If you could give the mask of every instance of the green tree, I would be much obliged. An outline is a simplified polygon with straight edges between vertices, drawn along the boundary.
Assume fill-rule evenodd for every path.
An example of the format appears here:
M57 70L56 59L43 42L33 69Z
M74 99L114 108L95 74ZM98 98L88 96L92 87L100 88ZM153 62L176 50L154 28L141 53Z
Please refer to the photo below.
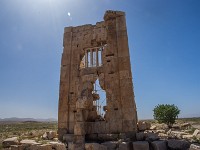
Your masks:
M180 111L177 106L173 105L175 104L169 105L171 104L160 104L154 107L156 108L153 109L154 115L154 119L158 121L160 123L165 123L169 126L167 127L173 127L171 126L175 123L175 119L179 116L177 115L181 112Z

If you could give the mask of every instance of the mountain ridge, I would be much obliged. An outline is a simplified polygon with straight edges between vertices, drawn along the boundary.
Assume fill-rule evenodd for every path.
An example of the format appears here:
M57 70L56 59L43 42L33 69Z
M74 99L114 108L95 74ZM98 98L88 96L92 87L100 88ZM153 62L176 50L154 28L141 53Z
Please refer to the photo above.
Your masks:
M0 122L25 122L29 121L44 122L54 122L58 120L54 118L41 119L43 118L21 118L15 117L12 117L8 118L0 118Z

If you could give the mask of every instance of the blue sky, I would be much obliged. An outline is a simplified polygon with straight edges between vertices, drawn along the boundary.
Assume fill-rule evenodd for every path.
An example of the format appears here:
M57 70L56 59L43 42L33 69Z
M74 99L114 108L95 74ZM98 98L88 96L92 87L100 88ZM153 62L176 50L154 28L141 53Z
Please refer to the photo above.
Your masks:
M69 26L75 26L85 24L94 24L98 21L103 20L103 16L106 10L110 9L115 10L121 10L126 12L127 25L129 40L129 44L135 95L139 119L153 118L153 108L158 104L175 104L180 108L181 112L180 117L185 117L200 116L200 11L200 0L0 0L0 118L11 117L57 118L58 99L59 87L60 61L63 48L62 43L64 27Z

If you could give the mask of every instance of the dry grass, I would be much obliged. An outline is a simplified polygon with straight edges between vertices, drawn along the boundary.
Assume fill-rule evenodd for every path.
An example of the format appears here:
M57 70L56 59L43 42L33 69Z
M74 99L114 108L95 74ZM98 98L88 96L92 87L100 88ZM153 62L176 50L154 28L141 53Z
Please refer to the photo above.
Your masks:
M19 140L26 139L26 138L31 139L37 140L35 141L41 140L41 136L47 131L53 130L51 131L57 131L57 122L36 122L30 121L32 122L0 122L0 148L1 150L2 146L1 144L4 139L16 136L19 137Z

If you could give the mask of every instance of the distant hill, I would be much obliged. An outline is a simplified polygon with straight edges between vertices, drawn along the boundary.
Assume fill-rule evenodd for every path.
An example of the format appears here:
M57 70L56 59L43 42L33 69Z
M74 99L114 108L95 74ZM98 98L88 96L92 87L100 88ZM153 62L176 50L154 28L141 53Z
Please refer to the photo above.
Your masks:
M54 118L42 119L28 118L21 118L13 117L11 118L7 118L1 119L0 117L0 122L25 122L29 121L44 122L54 122L58 120Z

